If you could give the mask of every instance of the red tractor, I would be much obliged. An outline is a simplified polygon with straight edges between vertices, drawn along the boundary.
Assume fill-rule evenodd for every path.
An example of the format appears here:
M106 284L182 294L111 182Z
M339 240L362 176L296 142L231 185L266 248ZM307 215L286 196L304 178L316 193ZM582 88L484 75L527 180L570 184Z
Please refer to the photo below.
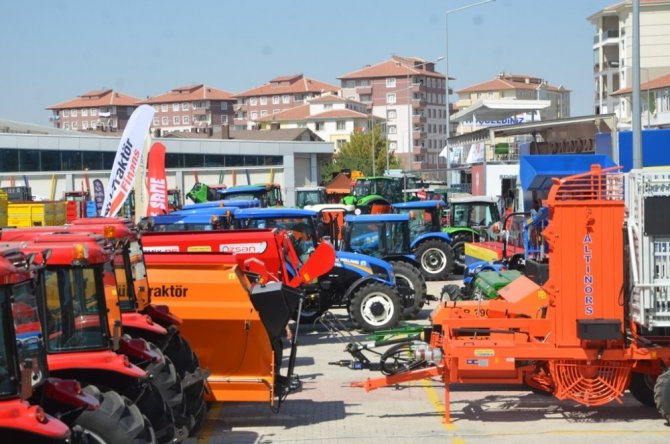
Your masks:
M4 442L57 443L73 442L136 443L155 443L155 436L150 424L130 400L111 390L104 392L91 384L82 389L78 381L60 379L49 376L44 339L44 324L38 308L40 296L43 292L41 275L44 264L35 264L35 254L26 255L17 248L2 246L0 250L0 349L0 433Z
M117 289L113 268L113 249L107 247L102 237L89 234L69 233L33 234L22 245L23 252L43 257L46 267L42 276L45 291L41 298L41 311L44 319L49 371L56 376L79 380L83 383L97 385L103 392L113 390L131 399L151 422L159 442L176 442L187 437L187 427L185 423L183 394L174 370L159 350L143 340L121 335L121 317L118 307Z

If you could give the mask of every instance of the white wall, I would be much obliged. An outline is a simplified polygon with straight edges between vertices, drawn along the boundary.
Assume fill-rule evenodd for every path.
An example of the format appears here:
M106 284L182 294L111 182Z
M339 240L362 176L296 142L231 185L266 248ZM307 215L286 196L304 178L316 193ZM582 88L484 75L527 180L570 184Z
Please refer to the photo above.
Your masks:
M495 165L487 164L486 174L486 196L500 196L502 192L501 187L501 176L509 176L513 175L517 176L517 184L521 183L518 177L519 173L519 165Z

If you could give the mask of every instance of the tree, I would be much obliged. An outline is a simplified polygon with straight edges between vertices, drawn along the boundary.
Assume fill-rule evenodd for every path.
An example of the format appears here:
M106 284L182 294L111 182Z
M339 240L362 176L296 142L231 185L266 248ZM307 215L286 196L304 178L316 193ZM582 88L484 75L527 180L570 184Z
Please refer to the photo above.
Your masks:
M352 133L350 140L342 146L340 150L333 156L333 162L323 166L322 171L322 176L325 181L329 180L333 172L338 172L343 169L358 170L362 171L365 176L373 176L372 159L372 147L374 143L375 171L375 175L379 176L383 175L387 165L387 150L388 142L386 138L382 136L380 125L375 125L372 131ZM389 151L388 156L390 169L396 169L401 168L399 159L395 155L394 151Z

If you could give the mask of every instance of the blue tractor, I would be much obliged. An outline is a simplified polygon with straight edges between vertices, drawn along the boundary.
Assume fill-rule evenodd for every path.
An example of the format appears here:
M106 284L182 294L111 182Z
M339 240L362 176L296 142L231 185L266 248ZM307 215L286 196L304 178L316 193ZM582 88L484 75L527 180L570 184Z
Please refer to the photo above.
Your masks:
M346 306L351 319L356 326L366 331L376 331L392 328L397 325L403 313L401 296L396 289L396 279L393 268L386 262L377 258L359 254L336 251L336 261L332 270L307 286L303 286L308 296L303 305L300 322L312 323L331 307ZM290 208L258 208L256 209L240 209L234 213L234 228L276 228L288 230L291 234L296 251L303 262L320 241L316 221L317 212Z
M427 280L445 280L453 271L455 263L454 252L452 248L452 236L442 224L442 212L446 206L443 200L422 200L393 204L394 213L409 215L409 223L410 248L415 255Z
M345 215L342 238L337 249L350 252L373 256L388 262L392 265L395 273L399 291L405 300L404 313L406 319L415 318L427 300L426 280L414 255L411 248L409 226L410 216L405 214L373 214L368 215Z

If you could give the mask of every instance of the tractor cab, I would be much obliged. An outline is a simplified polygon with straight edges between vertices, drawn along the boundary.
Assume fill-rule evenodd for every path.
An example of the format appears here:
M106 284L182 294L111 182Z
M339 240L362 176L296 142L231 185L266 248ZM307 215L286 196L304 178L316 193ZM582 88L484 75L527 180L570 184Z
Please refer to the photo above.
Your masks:
M275 207L284 205L280 185L276 184L262 184L260 185L243 185L230 187L224 190L218 190L219 199L238 200L251 200L255 199L259 201L261 207Z
M394 212L398 214L406 214L410 215L410 220L409 225L412 238L428 232L439 232L443 229L441 225L442 213L446 206L444 201L438 200L423 200L419 201L415 201L393 204Z
M411 253L410 244L409 215L403 214L382 214L378 215L361 215L357 216L351 215L345 217L344 241L339 249L386 259L390 256L403 256Z
M307 206L323 204L327 203L326 187L296 187L296 206L299 208L304 208Z

